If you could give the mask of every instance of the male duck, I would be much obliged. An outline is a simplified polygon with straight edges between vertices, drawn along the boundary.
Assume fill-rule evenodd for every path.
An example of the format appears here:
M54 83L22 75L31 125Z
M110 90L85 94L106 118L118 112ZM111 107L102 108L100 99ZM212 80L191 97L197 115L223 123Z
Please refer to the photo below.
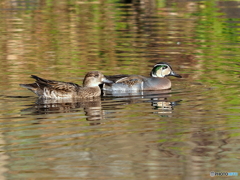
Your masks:
M107 80L103 74L97 71L92 71L87 73L83 81L83 87L82 87L77 84L69 82L64 82L51 80L47 80L34 75L30 76L36 80L36 82L31 84L20 84L20 86L26 88L30 90L39 96L39 97L49 99L70 98L90 98L100 96L101 92L101 90L98 85L102 83L106 82L110 83L111 81Z
M155 65L152 70L150 74L151 77L146 77L139 75L121 75L107 76L105 77L109 80L114 82L112 83L104 83L103 86L103 90L110 91L132 91L153 90L161 90L170 89L171 87L171 81L165 76L174 76L179 78L183 77L173 72L173 71L171 67L168 63L160 62Z

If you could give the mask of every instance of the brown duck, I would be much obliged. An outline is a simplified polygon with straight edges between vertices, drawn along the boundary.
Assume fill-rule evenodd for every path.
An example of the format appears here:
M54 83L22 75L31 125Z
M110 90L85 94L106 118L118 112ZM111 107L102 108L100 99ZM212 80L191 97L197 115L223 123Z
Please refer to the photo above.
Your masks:
M68 98L91 98L96 97L101 95L101 89L99 88L99 84L106 83L111 83L111 81L106 79L104 75L101 73L97 71L92 71L87 73L83 81L83 86L80 86L77 84L69 82L64 82L44 79L34 75L30 76L35 79L35 83L29 84L20 84L20 86L29 89L41 98L51 99Z

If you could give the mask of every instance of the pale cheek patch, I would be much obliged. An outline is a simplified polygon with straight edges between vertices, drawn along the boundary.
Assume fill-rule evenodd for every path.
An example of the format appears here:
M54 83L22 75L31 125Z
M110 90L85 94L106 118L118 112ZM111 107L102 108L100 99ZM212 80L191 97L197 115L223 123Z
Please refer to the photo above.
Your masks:
M163 69L165 70L159 69L157 72L157 77L164 77L170 74L171 70L169 68L167 69Z
M169 69L166 69L164 73L165 75L169 75L171 72L172 71L168 68Z
M157 77L163 77L162 70L160 70L162 69L158 70L156 74L157 74Z

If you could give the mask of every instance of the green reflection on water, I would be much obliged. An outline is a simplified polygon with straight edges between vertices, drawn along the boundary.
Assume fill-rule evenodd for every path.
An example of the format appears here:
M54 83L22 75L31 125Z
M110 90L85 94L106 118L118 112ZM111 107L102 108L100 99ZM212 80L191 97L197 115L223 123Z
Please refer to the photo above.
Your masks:
M222 10L217 6L217 1L204 1L202 5L203 7L197 15L200 17L196 26L196 34L195 38L199 40L197 43L199 46L199 52L196 53L201 59L200 63L202 64L201 73L199 80L201 82L207 83L211 86L219 88L219 93L214 95L221 96L225 99L236 99L236 94L238 93L237 76L239 74L238 67L240 52L236 43L239 43L239 33L238 28L234 28L232 27L240 24L235 22L238 19L229 18L222 13L218 12ZM225 101L230 105L231 101Z

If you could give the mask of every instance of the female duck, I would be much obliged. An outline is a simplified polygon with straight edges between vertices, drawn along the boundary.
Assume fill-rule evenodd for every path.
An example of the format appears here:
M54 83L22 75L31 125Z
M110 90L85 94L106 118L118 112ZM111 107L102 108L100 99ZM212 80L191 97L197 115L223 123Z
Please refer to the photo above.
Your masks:
M64 82L51 80L47 80L34 75L30 76L36 80L36 82L31 84L20 84L20 86L26 88L30 90L39 96L39 97L49 99L70 98L89 98L96 97L101 95L101 90L98 85L103 83L106 82L110 83L111 81L107 80L102 73L101 73L97 71L92 71L87 73L83 81L83 87L82 87L77 84L69 82Z
M171 67L168 63L160 62L155 65L152 70L150 74L151 77L146 77L139 75L121 75L107 76L105 77L109 80L114 82L112 83L104 83L103 86L103 90L110 91L132 91L153 90L160 90L171 89L171 81L166 77L169 76L174 76L179 78L183 77L174 72Z

